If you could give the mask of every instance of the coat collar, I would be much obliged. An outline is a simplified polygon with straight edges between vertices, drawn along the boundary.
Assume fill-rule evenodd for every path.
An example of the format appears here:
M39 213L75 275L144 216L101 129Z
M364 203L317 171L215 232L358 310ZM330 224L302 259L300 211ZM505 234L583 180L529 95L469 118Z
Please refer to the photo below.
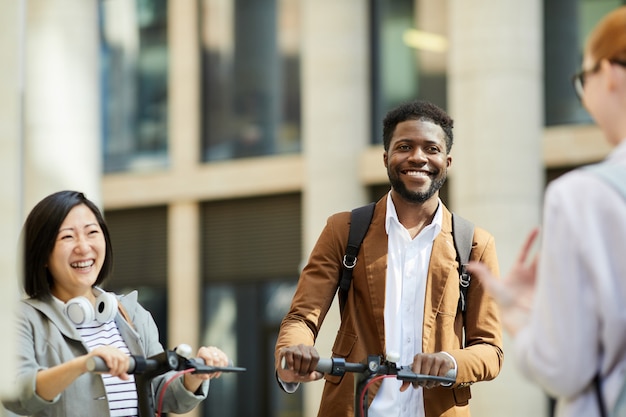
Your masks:
M32 298L28 298L21 301L35 309L48 318L59 330L65 337L83 343L82 338L73 324L64 314L62 305L53 299L43 300ZM115 318L116 323L121 334L128 346L130 351L134 353L142 353L143 349L140 342L140 338L136 330L132 328L132 323L127 323L118 312ZM133 320L138 300L138 295L137 291L133 291L125 296L118 297L118 302L124 305L129 315L131 320Z
M53 299L45 300L31 298L23 300L24 303L31 306L49 319L59 330L65 337L82 342L82 340L77 330L71 322L65 315L62 310L63 307Z

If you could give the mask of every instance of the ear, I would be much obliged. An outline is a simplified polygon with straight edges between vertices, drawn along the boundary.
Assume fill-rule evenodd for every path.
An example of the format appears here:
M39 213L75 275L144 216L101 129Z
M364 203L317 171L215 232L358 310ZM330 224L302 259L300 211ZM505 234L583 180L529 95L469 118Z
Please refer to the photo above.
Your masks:
M613 64L604 58L601 63L601 69L603 73L607 74L604 84L608 90L612 92L619 88L622 81L621 78L621 70L618 66Z
M387 151L384 151L383 155L383 159L385 168L388 168L388 155Z
M452 164L452 160L453 160L452 156L448 154L447 159L446 165L447 163L447 168L451 168L450 167Z
M626 69L623 65L613 64L611 67L611 75L610 77L611 83L609 87L613 89L618 90L620 95L623 95L623 91L626 91Z

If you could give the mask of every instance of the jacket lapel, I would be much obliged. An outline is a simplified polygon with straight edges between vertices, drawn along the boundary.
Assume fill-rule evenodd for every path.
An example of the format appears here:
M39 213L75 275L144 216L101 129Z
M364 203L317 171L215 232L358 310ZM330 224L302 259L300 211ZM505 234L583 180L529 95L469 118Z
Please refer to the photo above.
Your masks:
M427 278L424 311L424 316L422 346L423 351L426 352L429 340L432 334L432 330L435 325L436 317L439 309L443 301L446 285L448 285L448 278L451 273L451 269L456 267L456 251L454 247L452 232L451 213L443 205L443 212L442 227L441 231L434 241L431 256Z

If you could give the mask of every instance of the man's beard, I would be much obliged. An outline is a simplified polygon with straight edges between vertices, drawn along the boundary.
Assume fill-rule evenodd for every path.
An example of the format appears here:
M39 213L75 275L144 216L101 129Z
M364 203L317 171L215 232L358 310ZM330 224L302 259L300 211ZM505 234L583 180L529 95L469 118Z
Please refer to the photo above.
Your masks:
M443 176L435 178L426 192L417 192L409 191L403 182L398 176L392 175L388 171L388 176L392 187L400 196L402 198L408 202L413 203L423 203L429 199L442 187L446 180L447 176L444 172Z

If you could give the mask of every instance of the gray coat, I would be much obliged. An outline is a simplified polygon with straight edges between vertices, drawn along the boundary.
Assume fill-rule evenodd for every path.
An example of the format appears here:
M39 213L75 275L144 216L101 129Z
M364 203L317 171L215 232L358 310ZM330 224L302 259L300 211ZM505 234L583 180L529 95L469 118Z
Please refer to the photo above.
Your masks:
M88 349L73 325L64 315L54 300L44 301L32 299L27 299L22 302L18 323L18 353L17 398L1 402L9 411L22 415L61 417L110 416L109 408L103 381L99 374L85 373L78 378L52 401L46 401L35 393L36 374L40 370L55 366L74 358L88 353ZM115 320L122 336L132 354L149 357L164 351L158 340L158 329L151 315L137 301L137 292L133 291L127 296L117 296L127 312L133 327L128 324L118 311ZM186 390L182 383L182 378L178 378L168 385L163 402L163 412L186 413L207 397L208 389L208 380L203 385L200 396ZM153 390L157 399L164 384L174 371L153 379Z

